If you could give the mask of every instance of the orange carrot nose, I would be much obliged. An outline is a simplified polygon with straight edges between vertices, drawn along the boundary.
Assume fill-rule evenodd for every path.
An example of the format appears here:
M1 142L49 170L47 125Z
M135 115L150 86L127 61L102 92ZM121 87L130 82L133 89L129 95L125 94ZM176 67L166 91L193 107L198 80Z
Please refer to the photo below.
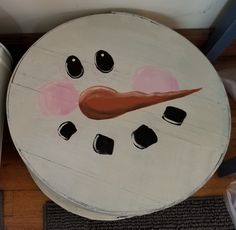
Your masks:
M83 91L80 95L79 102L79 106L83 114L89 118L97 120L113 118L128 112L167 101L186 96L198 91L202 89L200 88L188 90L183 90L161 93L153 93L149 94L136 91L120 93L113 89L108 87L96 86L95 87L91 87Z

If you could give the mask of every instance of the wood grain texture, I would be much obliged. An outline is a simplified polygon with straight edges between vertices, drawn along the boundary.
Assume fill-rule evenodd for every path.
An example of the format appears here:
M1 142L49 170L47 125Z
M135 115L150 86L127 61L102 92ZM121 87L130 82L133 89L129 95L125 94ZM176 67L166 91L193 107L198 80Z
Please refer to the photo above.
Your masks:
M24 164L20 158L12 143L8 138L7 131L7 126L5 129L5 138L3 144L3 155L2 164L0 170L0 190L3 190L4 200L4 221L5 229L10 230L20 229L24 230L31 229L42 229L42 204L49 199L40 191L31 178L29 173Z

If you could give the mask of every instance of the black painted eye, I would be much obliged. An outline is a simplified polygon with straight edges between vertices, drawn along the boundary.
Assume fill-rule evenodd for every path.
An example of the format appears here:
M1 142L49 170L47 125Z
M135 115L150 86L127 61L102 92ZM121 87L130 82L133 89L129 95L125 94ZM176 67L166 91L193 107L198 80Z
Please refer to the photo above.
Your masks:
M134 144L137 148L144 149L157 142L158 140L158 139L154 131L147 126L145 125L141 125L140 127L133 132L131 136L134 142Z
M66 61L66 70L68 74L70 77L76 79L74 78L79 78L83 75L84 71L83 67L79 59L75 56L72 55L68 57Z
M164 120L172 124L180 126L183 122L185 118L187 115L187 113L183 110L175 107L169 106L167 106L165 111L162 117Z
M72 122L68 121L63 123L59 126L58 131L59 134L63 139L68 140L69 140L71 136L75 133L76 133L77 130L75 126Z
M109 155L111 155L113 151L114 145L114 140L106 136L99 134L98 133L94 139L93 145L94 151L100 154Z
M98 70L99 70L104 73L108 73L108 72L112 71L112 70L114 66L114 62L112 56L107 52L103 50L99 50L95 55L95 64Z

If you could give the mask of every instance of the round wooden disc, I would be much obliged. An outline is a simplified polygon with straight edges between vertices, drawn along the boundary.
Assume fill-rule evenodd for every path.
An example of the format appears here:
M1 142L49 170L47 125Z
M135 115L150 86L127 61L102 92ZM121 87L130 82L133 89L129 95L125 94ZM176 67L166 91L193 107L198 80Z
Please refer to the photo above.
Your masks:
M185 199L202 186L216 170L226 151L230 134L230 117L228 101L224 88L215 70L201 52L180 35L164 26L144 18L127 14L114 13L88 16L74 20L59 26L48 33L32 46L20 62L13 75L8 91L7 112L10 131L15 144L23 160L34 176L53 193L64 199L61 205L67 201L95 213L101 213L114 216L125 216L140 215L169 207ZM170 91L175 93L157 93Z

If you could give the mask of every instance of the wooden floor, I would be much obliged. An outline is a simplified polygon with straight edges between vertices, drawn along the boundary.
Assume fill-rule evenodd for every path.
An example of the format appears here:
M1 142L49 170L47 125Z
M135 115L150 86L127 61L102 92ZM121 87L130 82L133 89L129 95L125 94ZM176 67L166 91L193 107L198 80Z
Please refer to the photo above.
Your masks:
M6 230L15 230L22 229L26 230L43 229L43 223L42 209L43 205L48 199L37 187L31 178L24 164L20 158L11 140L7 126L5 126L2 155L2 164L0 170L0 190L3 190L4 196L4 222ZM218 178L216 174L205 186L196 193L195 196L219 195L223 194L230 182L236 180L236 176L231 176L223 178ZM236 103L230 98L230 102L232 114L232 132L230 144L226 155L226 159L236 155ZM236 68L236 57L222 57L214 64L217 70L220 70L230 68Z

